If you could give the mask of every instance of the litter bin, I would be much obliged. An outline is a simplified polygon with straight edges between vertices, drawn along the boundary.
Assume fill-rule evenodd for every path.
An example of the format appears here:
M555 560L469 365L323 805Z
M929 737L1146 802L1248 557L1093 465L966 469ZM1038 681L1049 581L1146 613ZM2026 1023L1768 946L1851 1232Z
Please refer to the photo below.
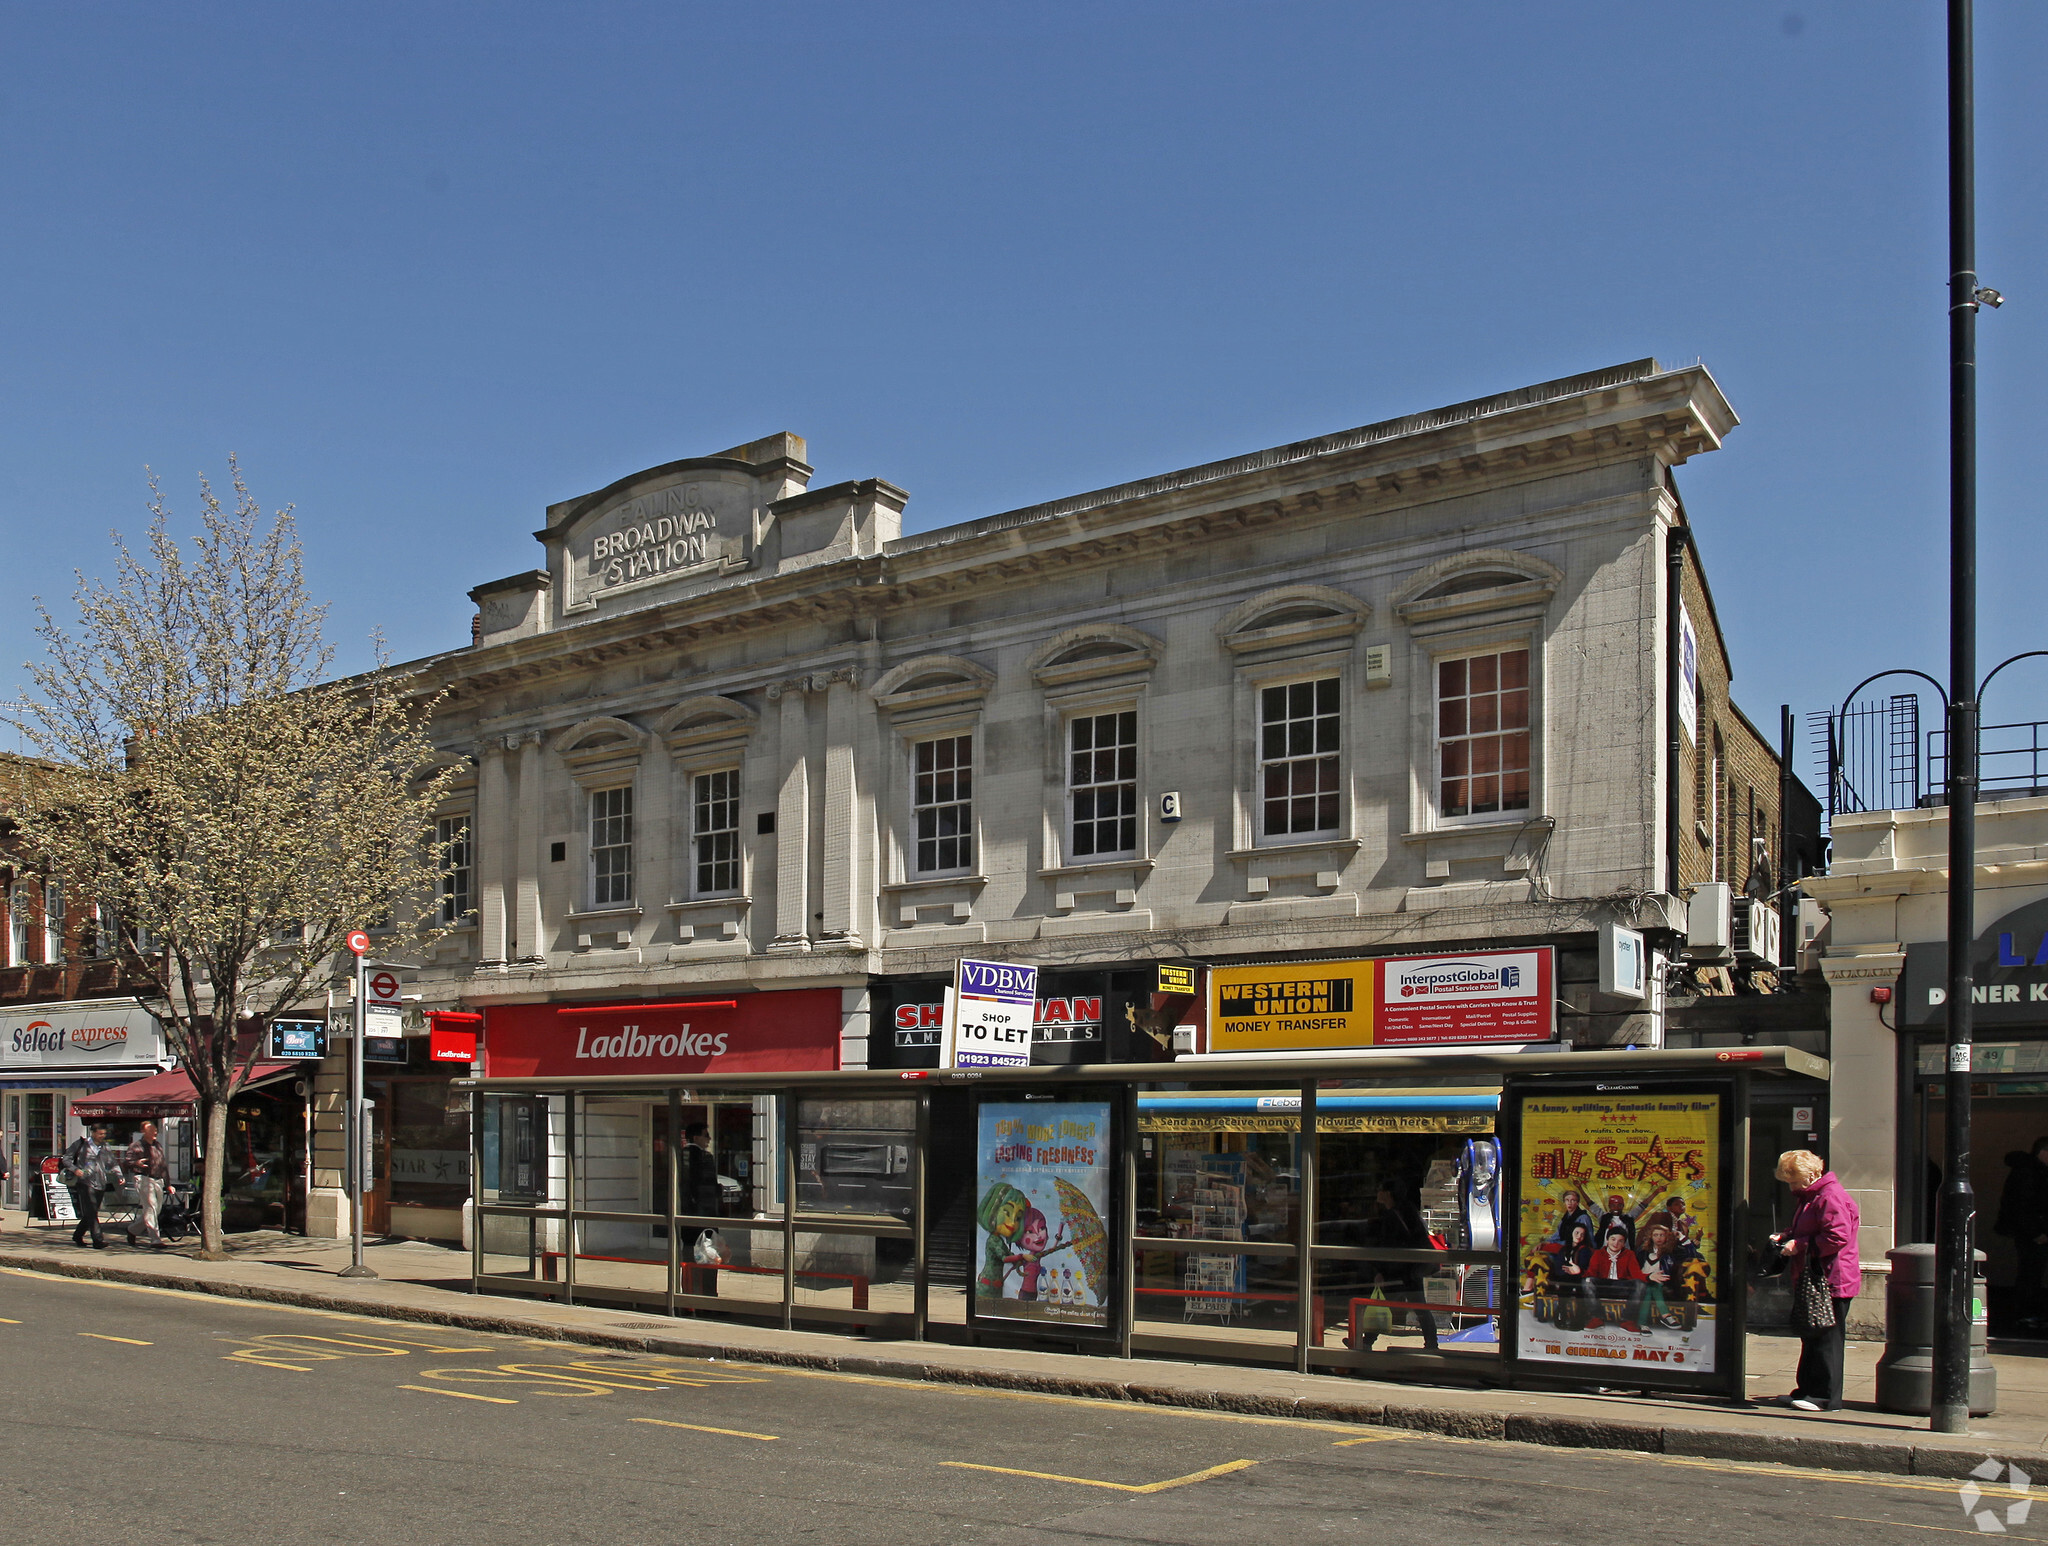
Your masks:
M1886 1346L1876 1370L1876 1402L1883 1411L1928 1414L1931 1407L1932 1367L1935 1297L1935 1245L1921 1242L1888 1250L1890 1269L1886 1295ZM1988 1356L1984 1288L1985 1252L1975 1253L1969 1392L1970 1415L1985 1416L1995 1409L1997 1376Z

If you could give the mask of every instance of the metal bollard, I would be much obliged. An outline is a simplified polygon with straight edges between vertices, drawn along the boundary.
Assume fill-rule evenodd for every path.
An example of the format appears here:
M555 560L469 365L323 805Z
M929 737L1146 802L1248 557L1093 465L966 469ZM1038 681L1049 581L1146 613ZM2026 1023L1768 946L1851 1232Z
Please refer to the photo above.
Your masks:
M1887 1251L1890 1270L1886 1295L1886 1345L1876 1370L1876 1403L1883 1411L1925 1414L1930 1412L1935 1293L1935 1245L1917 1242ZM1988 1357L1984 1278L1985 1252L1977 1251L1975 1258L1969 1409L1972 1416L1988 1415L1996 1408L1997 1374Z

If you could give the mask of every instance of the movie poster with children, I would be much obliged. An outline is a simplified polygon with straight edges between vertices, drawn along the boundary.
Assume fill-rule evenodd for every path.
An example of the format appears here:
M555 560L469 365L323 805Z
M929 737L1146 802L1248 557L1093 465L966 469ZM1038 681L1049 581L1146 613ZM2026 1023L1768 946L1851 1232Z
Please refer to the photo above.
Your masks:
M1686 1373L1714 1372L1717 1304L1721 1293L1718 1170L1723 1098L1719 1093L1675 1093L1631 1096L1529 1094L1521 1100L1518 1355L1526 1360L1612 1368L1616 1384L1647 1367Z
M1018 1102L986 1101L979 1106L974 1315L1087 1328L1108 1328L1113 1290L1110 1247L1111 1107L1107 1101Z

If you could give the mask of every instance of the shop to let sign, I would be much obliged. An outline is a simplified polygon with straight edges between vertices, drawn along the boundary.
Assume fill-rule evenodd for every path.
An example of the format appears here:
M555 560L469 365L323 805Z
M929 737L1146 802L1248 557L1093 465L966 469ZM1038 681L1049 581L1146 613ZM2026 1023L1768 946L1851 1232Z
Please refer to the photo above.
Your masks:
M1521 1045L1555 1040L1554 953L1548 946L1529 950L1469 952L1446 956L1371 959L1217 968L1210 972L1210 1052L1256 1052L1448 1045L1473 1043Z
M944 1065L957 1068L1029 1067L1037 1002L1037 968L963 959L959 964L950 999Z

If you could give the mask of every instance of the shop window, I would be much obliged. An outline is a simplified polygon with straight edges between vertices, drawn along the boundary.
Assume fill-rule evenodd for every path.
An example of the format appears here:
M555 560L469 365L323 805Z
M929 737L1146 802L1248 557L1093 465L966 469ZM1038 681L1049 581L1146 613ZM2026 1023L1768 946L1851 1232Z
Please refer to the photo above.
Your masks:
M1437 703L1440 811L1447 818L1522 811L1530 808L1531 745L1528 648L1522 647L1438 660L1437 665Z
M734 894L740 891L740 771L735 767L696 774L693 779L692 836L694 871L694 894L700 898Z
M913 749L912 807L916 871L923 876L970 870L973 863L973 735L965 734L918 742Z
M1137 713L1132 709L1117 712L1078 716L1069 721L1069 801L1071 826L1070 857L1077 859L1113 857L1135 853L1137 845Z
M630 905L633 900L633 792L630 785L593 791L590 796L590 892L592 908Z
M1263 687L1260 692L1260 747L1261 833L1267 838L1331 836L1339 831L1339 679L1327 678Z
M473 911L473 847L470 820L467 814L440 818L436 824L436 842L443 870L439 888L439 921L447 926L469 922Z
M470 1194L468 1113L463 1109L451 1109L449 1080L431 1078L395 1078L388 1081L390 1103L389 1152L390 1201L394 1204L458 1209Z

